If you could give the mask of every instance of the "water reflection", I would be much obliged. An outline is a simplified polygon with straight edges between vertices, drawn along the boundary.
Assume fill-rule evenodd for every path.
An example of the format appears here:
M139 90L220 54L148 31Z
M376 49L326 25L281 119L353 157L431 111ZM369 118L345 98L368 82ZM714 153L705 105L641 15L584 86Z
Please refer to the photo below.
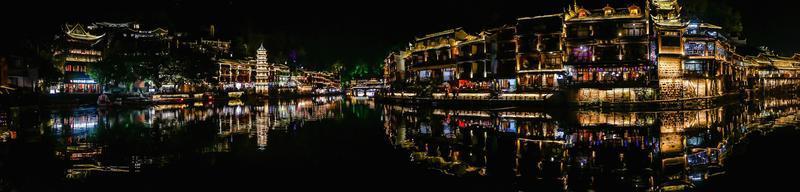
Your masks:
M448 175L506 178L510 184L520 189L536 189L583 190L594 189L618 191L643 190L681 190L703 185L707 178L724 172L721 167L727 148L750 130L782 122L777 119L796 112L800 103L795 99L769 99L746 105L733 105L701 110L624 112L584 111L558 112L527 112L514 109L486 110L451 110L416 108L399 106L384 106L384 126L387 135L394 145L412 151L413 163ZM797 120L789 119L784 123L790 123Z
M66 179L81 179L93 175L116 175L136 173L144 170L160 168L177 159L188 151L194 153L210 153L229 152L233 150L269 150L269 141L278 137L285 137L292 131L309 121L340 118L342 97L320 97L307 99L267 101L264 105L245 105L239 101L232 101L225 103L204 103L157 105L144 108L108 108L84 107L46 111L14 110L0 111L0 142L4 143L16 139L16 130L24 130L27 139L38 138L30 142L50 144L46 140L52 139L55 158L67 164L64 173ZM27 125L13 127L12 122L23 122ZM22 117L26 115L43 116L38 118ZM0 165L5 160L0 159Z
M106 108L82 107L67 109L0 109L0 191L17 189L20 185L42 187L31 191L56 191L71 183L95 179L94 185L106 181L98 178L123 178L121 183L130 183L126 176L141 176L143 183L168 184L158 182L158 177L185 176L187 184L202 183L195 180L221 175L254 173L305 179L312 173L338 176L343 172L356 172L368 177L391 176L422 182L426 180L438 183L440 178L459 178L465 188L472 181L523 190L556 191L560 190L585 191L671 190L704 186L715 175L723 174L726 156L734 143L752 130L767 130L776 126L796 124L800 100L776 98L702 110L617 112L601 111L541 111L513 108L482 110L462 110L383 105L368 99L332 97L271 101L257 105L240 102L175 104L135 108ZM208 169L193 177L195 169ZM231 176L230 181L246 178Z

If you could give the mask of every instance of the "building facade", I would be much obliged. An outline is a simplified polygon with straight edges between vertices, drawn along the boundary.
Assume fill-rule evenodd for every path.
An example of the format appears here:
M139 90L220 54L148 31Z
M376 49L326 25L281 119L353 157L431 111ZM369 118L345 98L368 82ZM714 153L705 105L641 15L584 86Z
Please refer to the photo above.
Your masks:
M222 59L217 62L219 67L218 78L220 84L223 90L227 90L229 91L250 89L255 88L255 84L257 72L256 63L251 60L242 60Z
M63 33L58 36L58 43L54 55L57 60L63 61L58 67L64 72L64 80L62 84L56 87L50 89L50 93L58 93L58 92L83 94L90 93L99 93L101 90L96 81L89 76L87 72L90 63L100 62L102 59L103 47L101 43L105 34L97 35L91 33L81 24L66 24L63 29Z
M517 19L516 30L516 49L517 54L516 63L516 68L518 83L518 90L525 92L543 91L547 92L556 90L563 82L565 72L564 67L563 26L562 22L564 18L562 14L555 14L542 16L521 18Z
M424 81L443 82L451 82L458 79L460 76L457 71L458 66L455 57L460 55L457 45L462 42L476 39L478 37L467 34L461 27L419 37L410 45L409 50L410 54L408 60L410 65L408 70L410 71L414 82ZM475 68L485 69L485 62Z
M565 39L564 44L566 58L565 67L571 93L576 93L574 100L581 102L632 102L652 100L656 92L654 84L656 67L648 59L649 31L647 30L648 18L642 9L635 4L621 8L615 8L607 5L601 9L590 10L576 4L565 13L564 28Z
M502 93L517 94L550 92L563 93L568 101L587 104L679 101L713 99L754 90L773 90L794 85L795 69L800 56L782 57L766 52L756 56L744 56L737 53L736 45L744 42L736 38L729 38L724 28L708 23L687 20L682 15L682 6L678 0L641 0L593 8L583 7L576 2L568 6L563 13L530 17L519 18L513 26L503 26L482 31L476 35L471 35L460 28L426 35L415 39L407 50L392 53L386 60L385 80L389 85L393 82L406 82L410 84L429 80L438 83L443 83L442 87L451 87L482 93L489 93L500 89ZM399 67L396 57L403 57L409 73L406 77ZM420 90L408 89L392 91L412 92ZM444 89L436 89L438 93L449 91Z

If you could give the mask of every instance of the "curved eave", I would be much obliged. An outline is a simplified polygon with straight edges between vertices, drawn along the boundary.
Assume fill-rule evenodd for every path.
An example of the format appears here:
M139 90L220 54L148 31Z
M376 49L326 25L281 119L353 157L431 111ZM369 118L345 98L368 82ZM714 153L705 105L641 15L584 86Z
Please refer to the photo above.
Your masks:
M93 35L86 35L78 34L68 33L66 34L72 38L83 40L85 40L94 41L99 39L103 37L104 37L105 34L97 36Z

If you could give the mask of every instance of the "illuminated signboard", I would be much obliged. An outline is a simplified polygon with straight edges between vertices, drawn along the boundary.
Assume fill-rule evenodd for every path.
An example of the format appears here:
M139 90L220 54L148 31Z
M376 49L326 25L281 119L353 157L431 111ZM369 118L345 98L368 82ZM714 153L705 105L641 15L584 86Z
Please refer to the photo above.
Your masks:
M70 80L70 83L87 84L93 84L97 83L93 80L89 79L82 79L78 80Z

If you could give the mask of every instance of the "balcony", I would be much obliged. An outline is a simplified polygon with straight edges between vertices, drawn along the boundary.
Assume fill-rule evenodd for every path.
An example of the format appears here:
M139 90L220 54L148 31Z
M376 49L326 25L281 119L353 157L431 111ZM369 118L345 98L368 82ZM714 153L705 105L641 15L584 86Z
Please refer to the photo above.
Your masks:
M579 80L573 81L569 84L571 87L590 88L614 88L637 87L648 87L654 85L648 78L640 78L632 80L607 80L597 81L593 80L585 81Z
M683 51L680 46L661 46L660 50L659 51L660 54L674 54L679 55L683 54Z

